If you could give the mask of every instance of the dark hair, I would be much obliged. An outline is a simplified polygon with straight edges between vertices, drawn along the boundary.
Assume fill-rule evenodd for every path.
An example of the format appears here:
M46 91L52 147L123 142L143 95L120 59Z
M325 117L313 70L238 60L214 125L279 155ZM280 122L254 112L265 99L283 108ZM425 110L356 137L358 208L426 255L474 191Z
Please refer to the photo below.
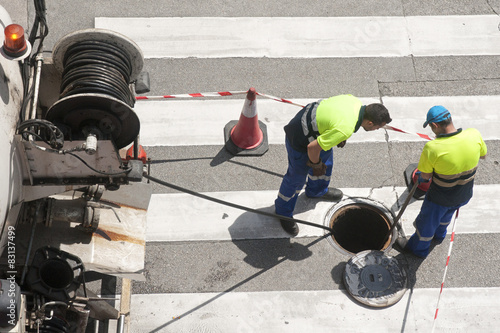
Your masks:
M389 124L392 120L386 107L383 105L379 103L374 103L366 106L365 110L364 119L366 119L372 122L376 125Z
M450 115L448 118L444 120L437 123L436 123L439 127L444 128L451 124L452 123L452 119Z

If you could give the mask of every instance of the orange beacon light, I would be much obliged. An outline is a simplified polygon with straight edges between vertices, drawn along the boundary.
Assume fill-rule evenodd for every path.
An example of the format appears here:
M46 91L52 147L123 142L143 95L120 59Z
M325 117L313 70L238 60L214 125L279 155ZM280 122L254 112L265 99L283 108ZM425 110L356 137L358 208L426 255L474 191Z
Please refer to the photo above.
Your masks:
M9 24L4 30L5 37L3 45L3 50L5 54L10 57L17 58L24 56L27 52L29 48L25 39L24 33L24 29L20 25L16 24Z

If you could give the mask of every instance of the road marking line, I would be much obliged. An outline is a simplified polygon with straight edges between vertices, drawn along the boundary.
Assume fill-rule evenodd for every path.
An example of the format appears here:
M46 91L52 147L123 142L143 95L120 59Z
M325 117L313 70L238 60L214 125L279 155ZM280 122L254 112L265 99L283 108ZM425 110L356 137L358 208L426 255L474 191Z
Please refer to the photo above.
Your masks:
M180 332L205 331L222 332L254 332L273 333L278 331L309 332L359 332L362 327L370 327L365 332L401 332L403 327L405 332L431 331L434 308L430 304L434 304L440 289L426 288L407 292L399 302L390 307L377 309L369 309L360 306L350 298L345 290L289 291L198 293L184 293L137 295L132 296L132 310L131 326L133 332L154 332L166 330ZM444 292L441 312L436 326L446 331L489 331L498 325L498 300L500 296L500 288L448 288Z
M239 119L245 99L229 100L184 100L138 101L135 105L135 110L141 122L141 134L140 138L142 146L186 146L195 144L200 145L224 145L223 128L230 121ZM383 97L383 102L390 111L392 119L391 126L410 132L433 135L429 128L423 129L422 125L429 108L435 105L445 105L451 112L456 126L466 128L473 127L478 129L485 140L495 140L500 139L500 132L497 128L500 124L500 116L495 107L500 104L500 96L443 96L439 97ZM258 119L266 124L269 144L283 144L285 136L283 128L300 109L299 107L266 99L258 98L257 103ZM368 133L361 129L353 134L348 142L386 142L385 131L381 130ZM405 142L420 141L426 141L416 136L388 130L389 141L401 141ZM369 97L360 99L365 104L381 102L375 97ZM299 99L292 100L303 105L319 99Z
M369 17L163 17L142 18L122 17L95 17L95 27L113 30L129 37L136 42L143 51L146 58L185 58L189 57L208 58L247 57L292 58L375 57L427 56L462 55L500 55L500 34L498 30L498 15L452 15L451 16Z
M254 239L284 238L289 237L282 229L278 221L270 217L247 212L182 193L171 194L153 194L148 211L146 241L152 242L223 240ZM466 234L473 233L500 233L500 226L498 222L497 198L500 191L500 185L476 185L474 189L474 195L469 204L461 209L460 222L457 226L456 233ZM204 194L233 203L273 213L277 191L270 190L266 191L246 191L214 192ZM369 198L381 202L396 214L400 210L395 204L398 197L401 205L405 198L407 189L403 187L396 187L395 192L391 186L373 189L367 188L347 188L341 189L346 196ZM296 211L300 212L294 217L314 223L323 224L328 210L335 204L318 200L306 199L302 193L297 203ZM407 235L411 235L414 231L413 223L420 210L422 200L412 200L400 220ZM318 237L324 234L325 230L301 224L299 237ZM163 212L169 211L168 218Z

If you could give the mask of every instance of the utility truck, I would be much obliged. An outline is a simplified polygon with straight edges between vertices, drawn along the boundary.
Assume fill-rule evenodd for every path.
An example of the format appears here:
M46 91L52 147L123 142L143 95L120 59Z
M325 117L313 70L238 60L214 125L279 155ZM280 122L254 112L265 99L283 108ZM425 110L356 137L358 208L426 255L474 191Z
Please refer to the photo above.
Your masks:
M0 23L4 32L1 36L0 75L0 242L0 332L88 332L91 323L115 320L117 331L122 332L127 313L120 312L112 303L113 299L100 297L100 291L92 289L91 285L98 285L100 276L120 277L126 280L143 279L146 215L151 195L151 186L142 180L146 158L139 154L140 121L134 111L135 93L149 91L143 80L143 53L132 40L112 31L93 29L77 31L60 39L52 50L44 50L43 41L48 32L44 0L34 0L36 15L32 27L24 27L12 22L8 12L0 5Z

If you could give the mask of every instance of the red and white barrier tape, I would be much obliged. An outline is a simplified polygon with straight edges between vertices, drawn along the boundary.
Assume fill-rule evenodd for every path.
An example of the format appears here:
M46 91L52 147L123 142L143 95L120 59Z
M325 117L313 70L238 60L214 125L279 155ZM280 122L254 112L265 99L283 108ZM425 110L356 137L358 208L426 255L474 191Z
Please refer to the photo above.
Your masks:
M264 94L257 92L257 95L270 99L281 102L290 104L301 107L302 108L305 106L297 103L292 102L292 101L277 97L269 95Z
M222 92L212 92L204 93L182 94L173 95L153 96L136 96L136 100L160 100L164 99L185 98L208 97L222 97L243 94L247 94L248 91L226 91Z
M389 129L394 131L403 133L408 134L416 135L424 139L428 140L432 140L432 138L425 134L417 133L415 133L404 131L400 129L387 125L384 126L385 129Z
M210 92L204 93L182 94L173 95L151 96L136 96L136 100L161 100L165 99L188 98L211 97L221 97L232 96L236 95L247 94L248 91L224 91L222 92ZM305 106L282 98L256 92L257 95L280 102L289 104L301 107ZM383 128L387 129L402 133L415 135L427 140L432 140L432 138L425 134L408 132L394 127L387 125Z
M456 221L458 218L459 213L459 209L457 209L454 219L453 224L451 237L450 244L449 248L443 277L441 285L440 291L437 302L434 319L432 329L431 333L432 332L434 332L436 321L438 315L439 305L440 300L443 290L445 280L452 250L455 233Z

